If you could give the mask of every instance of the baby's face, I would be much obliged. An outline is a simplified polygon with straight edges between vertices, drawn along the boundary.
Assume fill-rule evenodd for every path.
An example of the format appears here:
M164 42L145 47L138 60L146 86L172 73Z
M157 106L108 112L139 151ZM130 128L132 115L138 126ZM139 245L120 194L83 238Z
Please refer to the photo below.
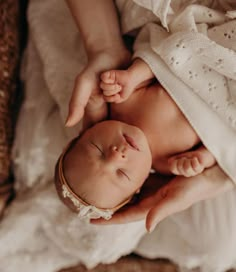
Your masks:
M75 193L92 205L101 208L113 208L128 198L140 188L147 177L151 168L152 158L148 143L144 134L139 128L117 121L105 121L96 125L84 133L75 145L66 156L64 162L64 170L66 178Z

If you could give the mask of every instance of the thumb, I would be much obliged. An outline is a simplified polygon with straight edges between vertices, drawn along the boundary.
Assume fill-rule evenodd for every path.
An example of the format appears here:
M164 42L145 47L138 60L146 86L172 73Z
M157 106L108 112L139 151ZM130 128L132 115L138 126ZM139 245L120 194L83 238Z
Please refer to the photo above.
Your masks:
M156 226L157 224L170 215L178 212L184 209L180 198L174 195L166 195L149 211L147 216L146 219L146 228L148 232L152 232Z
M88 102L88 101L93 89L93 81L88 78L81 78L80 76L76 79L69 105L69 111L67 119L65 125L69 127L74 125L82 119L84 115L85 108Z

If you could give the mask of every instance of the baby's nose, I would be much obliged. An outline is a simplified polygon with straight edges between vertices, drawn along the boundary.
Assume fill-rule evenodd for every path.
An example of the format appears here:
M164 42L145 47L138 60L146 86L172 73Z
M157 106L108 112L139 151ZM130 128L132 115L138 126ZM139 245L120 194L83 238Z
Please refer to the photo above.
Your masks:
M110 152L111 157L118 159L125 159L126 157L126 152L127 148L124 146L117 146L113 145L112 147L111 145Z

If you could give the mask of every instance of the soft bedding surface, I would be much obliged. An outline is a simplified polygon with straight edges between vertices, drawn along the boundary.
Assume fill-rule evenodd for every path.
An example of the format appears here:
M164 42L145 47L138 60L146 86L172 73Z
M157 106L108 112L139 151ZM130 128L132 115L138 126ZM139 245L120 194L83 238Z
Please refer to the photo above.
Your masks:
M190 268L199 267L201 272L222 272L236 265L235 251L236 239L236 190L232 190L214 199L196 204L188 210L168 218L159 224L152 234L146 235L143 221L122 225L101 227L89 225L79 219L60 203L52 181L55 162L62 149L71 137L77 134L78 127L71 130L64 129L64 122L75 76L81 71L87 61L79 34L64 1L60 0L43 1L33 0L29 3L28 15L29 29L29 39L22 67L22 78L25 83L25 99L18 122L13 154L17 196L0 225L0 236L1 242L0 255L1 271L8 272L23 271L27 272L36 271L52 272L66 266L71 266L80 262L91 268L100 263L112 263L122 256L134 251L148 258L165 257L175 261L183 272ZM226 108L231 110L226 113L221 108L226 93L234 92L234 69L225 69L230 65L235 65L233 61L235 54L229 41L235 39L232 30L234 13L227 12L233 9L234 1L189 1L185 0L161 1L126 1L118 0L117 4L120 12L123 32L127 33L135 29L138 34L136 44L136 54L143 58L152 68L156 75L179 105L201 137L206 146L215 154L220 166L212 169L212 178L225 180L230 178L235 181L235 171L232 167L231 161L235 162L235 156L233 151L235 130L234 123L227 118L234 113L234 105ZM216 79L220 82L217 86L222 86L224 79L227 83L226 92L220 93L214 88ZM210 103L214 97L219 103L218 110ZM198 83L198 77L207 82L204 86L207 92ZM225 36L226 29L231 37L230 39ZM217 32L224 36L217 40ZM217 58L211 47L217 49ZM226 144L227 151L219 139ZM209 131L210 123L213 130Z

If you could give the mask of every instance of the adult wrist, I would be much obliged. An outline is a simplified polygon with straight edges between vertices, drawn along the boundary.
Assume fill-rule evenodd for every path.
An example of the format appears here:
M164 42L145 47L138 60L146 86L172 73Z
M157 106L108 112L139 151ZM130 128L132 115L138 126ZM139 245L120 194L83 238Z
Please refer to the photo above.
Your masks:
M109 41L104 41L104 39L101 40L99 40L88 42L90 41L86 42L85 47L86 51L88 56L92 56L102 52L117 52L117 53L126 51L127 50L123 42L124 41L122 41L118 39L113 39Z

